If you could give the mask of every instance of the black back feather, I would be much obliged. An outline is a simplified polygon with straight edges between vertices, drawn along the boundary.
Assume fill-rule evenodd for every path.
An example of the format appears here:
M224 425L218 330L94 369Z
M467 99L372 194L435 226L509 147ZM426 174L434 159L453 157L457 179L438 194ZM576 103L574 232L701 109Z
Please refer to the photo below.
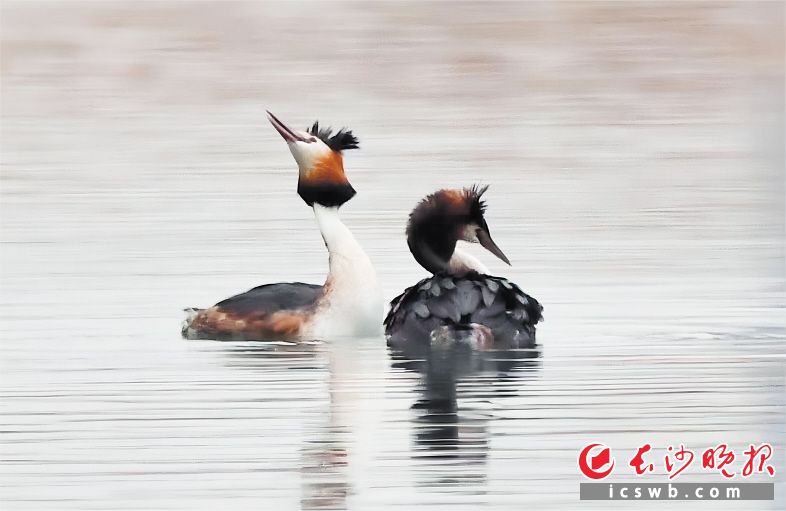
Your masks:
M444 325L467 325L474 322L492 329L496 347L521 348L531 349L535 347L535 326L542 318L542 305L533 297L525 293L516 285L505 278L471 272L462 276L439 274L422 280L392 300L390 309L384 321L385 331L389 346L400 350L410 345L428 345L431 332Z
M278 283L261 285L239 294L220 301L215 305L225 311L241 315L270 314L280 310L293 310L306 309L314 306L322 291L322 286L297 282L290 283Z
M319 138L334 151L340 152L349 149L355 149L359 148L359 142L350 129L342 128L333 134L332 127L320 128L318 120L307 130L308 133Z

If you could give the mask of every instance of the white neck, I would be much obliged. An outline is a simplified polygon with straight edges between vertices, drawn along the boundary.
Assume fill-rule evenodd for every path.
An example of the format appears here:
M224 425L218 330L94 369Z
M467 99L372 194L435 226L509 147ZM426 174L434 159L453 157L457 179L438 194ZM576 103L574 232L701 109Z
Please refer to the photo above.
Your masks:
M450 274L463 274L471 271L475 271L482 274L488 274L489 272L488 268L476 258L470 254L458 248L456 248L448 264Z
M327 207L314 202L313 208L320 231L330 256L330 273L345 271L356 260L361 260L370 264L365 253L348 228L344 225L339 216L337 207Z
M317 223L329 253L329 272L325 285L325 293L324 297L329 328L322 324L321 329L329 335L335 333L366 334L379 332L381 325L381 318L383 310L380 291L375 271L368 257L348 228L340 220L337 207L326 207L314 202L313 208Z

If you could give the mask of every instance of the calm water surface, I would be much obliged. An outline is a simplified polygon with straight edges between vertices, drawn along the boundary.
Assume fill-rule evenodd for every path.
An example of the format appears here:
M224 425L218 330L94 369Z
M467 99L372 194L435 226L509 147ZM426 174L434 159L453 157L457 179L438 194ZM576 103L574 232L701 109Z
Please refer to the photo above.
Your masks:
M2 371L0 499L4 509L303 509L328 508L562 509L609 508L578 500L577 452L590 441L611 445L618 459L616 480L630 480L629 457L645 441L660 449L682 443L696 451L726 441L741 451L748 443L771 442L776 446L776 501L713 506L731 509L784 509L784 353L783 6L780 2L668 4L577 3L425 4L6 2L2 3ZM346 170L360 194L343 209L344 219L371 255L389 298L425 275L406 250L402 227L415 201L439 187L489 183L489 225L514 267L476 252L495 272L510 277L545 305L541 359L509 371L470 375L456 382L457 414L424 408L424 377L390 358L381 337L287 346L183 341L179 335L182 307L206 305L260 283L281 280L323 281L328 261L310 211L295 195L295 167L284 144L264 119L265 107L296 126L319 120L356 129L363 149L346 154ZM682 481L720 481L694 466L681 476ZM647 481L664 481L661 462Z

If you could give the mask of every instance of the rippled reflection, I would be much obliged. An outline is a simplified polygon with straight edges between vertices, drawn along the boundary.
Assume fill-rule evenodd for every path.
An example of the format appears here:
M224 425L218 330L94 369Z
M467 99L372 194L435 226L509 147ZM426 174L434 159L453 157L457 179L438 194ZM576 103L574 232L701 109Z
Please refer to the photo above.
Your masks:
M494 420L493 407L505 405L496 402L496 398L504 398L512 386L517 389L513 393L526 392L526 389L515 385L516 381L530 379L540 366L538 358L541 354L540 347L527 350L479 350L460 342L440 346L414 341L405 349L391 351L392 366L419 373L421 377L417 401L412 405L413 455L420 465L418 485L429 488L443 488L455 491L467 485L473 486L472 493L482 492L486 476L486 464L489 448L489 421ZM495 383L504 382L506 391L495 392Z
M341 413L335 406L334 381L331 377L329 384L329 396L328 406L324 412L324 422L318 426L312 437L307 439L302 447L301 460L301 482L302 486L301 505L303 509L345 509L347 497L351 490L350 477L348 469L348 449L347 442L352 433L348 426L342 424Z

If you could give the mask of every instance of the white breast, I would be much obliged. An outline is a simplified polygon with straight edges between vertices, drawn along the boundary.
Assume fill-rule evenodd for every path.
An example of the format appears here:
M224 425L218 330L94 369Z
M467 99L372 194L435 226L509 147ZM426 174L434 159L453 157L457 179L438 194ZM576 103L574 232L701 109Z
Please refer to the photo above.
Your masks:
M489 272L488 268L480 261L469 253L456 248L449 262L449 272L452 274L461 274L466 273L469 271L475 271L482 274L488 274Z
M329 274L325 284L325 293L318 306L308 331L313 338L324 339L341 336L357 336L380 335L382 330L383 304L382 296L375 271L367 255L349 230L341 221L338 215L338 208L328 208L315 203L313 207L318 224L329 253Z

